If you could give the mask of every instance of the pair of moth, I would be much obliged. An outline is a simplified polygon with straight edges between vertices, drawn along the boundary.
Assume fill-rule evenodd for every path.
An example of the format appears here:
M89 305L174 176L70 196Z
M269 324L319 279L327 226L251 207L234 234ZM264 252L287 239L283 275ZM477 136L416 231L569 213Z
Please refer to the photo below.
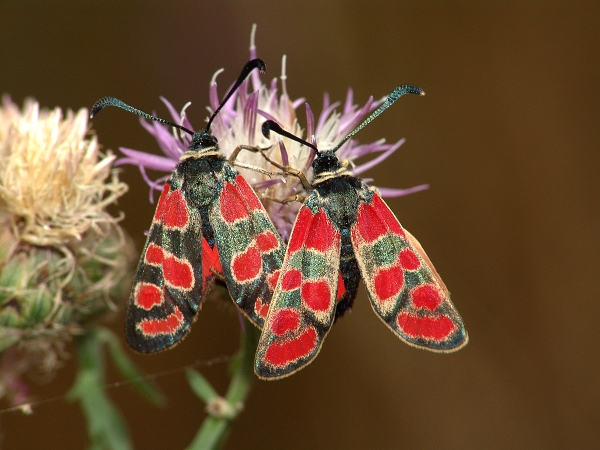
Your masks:
M91 118L106 106L116 106L149 119L179 128L192 136L191 143L164 186L134 280L126 317L125 332L129 346L142 353L157 352L176 344L189 330L213 281L217 279L224 281L235 304L252 323L262 329L255 360L255 372L262 379L274 379L287 376L309 364L317 355L333 323L351 307L362 277L375 314L401 339L412 346L439 352L452 352L466 345L468 338L462 320L450 300L449 292L417 240L405 230L377 193L349 171L346 164L338 160L335 153L345 142L405 93L424 95L421 89L411 85L398 86L380 107L333 149L324 151L292 135L270 119L263 124L262 130L267 139L272 131L311 147L316 155L313 163L314 177L310 184L300 171L279 165L263 154L276 167L299 177L308 193L298 213L287 247L283 242L254 190L220 151L217 139L209 133L212 120L252 70L267 67L261 60L255 59L246 64L237 81L209 120L206 131L194 132L174 123L147 114L111 97L102 98L92 107ZM256 148L240 146L248 150L263 151Z

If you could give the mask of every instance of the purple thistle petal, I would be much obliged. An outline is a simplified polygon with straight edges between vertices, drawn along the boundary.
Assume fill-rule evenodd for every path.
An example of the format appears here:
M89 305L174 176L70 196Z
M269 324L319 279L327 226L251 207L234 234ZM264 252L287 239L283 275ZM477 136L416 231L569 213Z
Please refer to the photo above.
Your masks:
M235 107L239 92L237 90L228 100L222 107L221 111L216 117L213 122L219 123L219 126L225 129L231 127L232 118L236 116ZM225 92L225 95L230 91L234 84L235 83L231 83ZM213 111L217 110L215 108Z
M144 167L142 166L138 166L141 173L142 177L146 183L150 187L149 194L149 200L152 205L154 202L154 191L162 191L164 186L164 182L170 177L170 175L164 176L154 181L149 178Z
M373 96L370 96L364 106L358 111L353 114L348 120L344 121L340 117L339 130L339 134L344 136L351 132L355 128L356 128L368 113L370 111L373 100Z
M282 90L282 99L289 100L289 96L288 95L286 81L287 81L286 66L286 55L284 54L282 58L281 69L281 74L279 78L281 82Z
M384 160L400 147L400 146L404 141L403 139L396 144L372 160L368 162L361 165L354 167L353 172L357 175L366 171L378 164Z
M180 156L184 153L187 148L187 144L175 139L171 133L169 132L167 127L157 122L152 122L148 123L144 118L140 118L140 122L145 129L156 139L158 144L162 151L166 155L170 158L178 160Z
M256 190L264 189L272 186L278 184L284 183L285 182L281 179L271 179L267 180L255 183L252 184L252 187Z
M257 109L257 113L268 120L272 120L282 127L284 127L283 126L277 118L271 115L265 111L260 109Z
M384 103L387 98L387 96L386 96L382 98L373 102L371 106L371 110L369 112L373 111L374 110L382 104Z
M276 111L278 108L277 87L277 79L275 78L273 79L272 79L269 91L271 93L270 104L270 108Z
M336 102L330 105L329 97L328 93L324 93L323 110L320 115L318 123L315 131L318 135L323 128L326 121L333 110L338 106L339 106L339 102Z
M289 160L287 150L283 142L284 141L279 141L279 145L281 156L283 166L288 166L289 164Z
M228 101L225 106L227 109L227 115L235 115L235 107L238 101L242 108L243 108L247 101L249 96L248 91L248 80L245 80L238 88L231 97Z
M295 110L304 103L306 103L306 99L303 97L302 97L298 99L293 101L292 104L293 109Z
M217 84L216 80L218 75L224 71L224 69L220 69L215 72L212 78L209 87L209 99L210 109L211 113L217 110L219 106L219 98L217 88ZM213 123L213 127L217 128L221 128L225 127L222 116L218 115Z
M305 164L305 166L303 172L305 172L306 173L311 167L315 157L316 157L316 153L311 147L310 149L310 153ZM316 143L314 139L313 140L313 144L315 144Z
M355 107L355 106L353 102L353 89L349 87L347 94L346 100L344 106L344 110L343 115L351 114Z
M120 158L115 161L115 165L131 164L145 167L149 169L161 171L172 171L177 163L177 160L157 155L122 147L118 149L128 157L126 158Z
M340 151L339 156L344 158L353 160L372 153L383 152L388 150L391 148L397 148L405 142L404 138L392 145L385 143L385 139L381 139L368 144L360 145L356 145L356 140L351 140L349 146L344 146Z
M244 113L243 124L244 128L248 130L248 136L249 142L254 142L255 138L255 134L257 118L258 98L258 92L256 91L249 95L246 103L244 106Z
M426 184L422 184L424 185L420 185L405 189L389 188L377 188L382 197L389 197L387 198L404 196L428 189L430 185Z
M307 101L306 103L305 101L306 118L307 124L307 134L306 139L310 141L314 139L315 128L314 130L314 115L310 106Z
M169 101L165 97L159 96L160 100L165 104L173 118L173 122L181 125L189 129L193 130L191 123L187 118L185 111L190 104L191 106L191 102L188 102L184 107L180 113L178 113Z
M255 37L257 24L253 24L251 29L250 44L249 50L250 60L253 60L257 58L257 52L255 42ZM254 91L258 91L262 85L258 71L252 71L251 76L252 86Z

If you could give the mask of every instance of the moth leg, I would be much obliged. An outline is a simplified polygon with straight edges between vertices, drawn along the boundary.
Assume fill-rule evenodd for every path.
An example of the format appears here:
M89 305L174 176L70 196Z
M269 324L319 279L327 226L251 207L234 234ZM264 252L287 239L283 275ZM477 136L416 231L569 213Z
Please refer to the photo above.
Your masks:
M234 150L228 160L229 164L238 164L234 162L240 152L243 150L249 151L255 153L262 153L271 148L272 147L262 148L256 146L240 145L234 149Z
M254 153L259 153L264 154L263 152L269 149L270 147L264 149L259 147L243 145L238 145L234 150L228 160L230 165L251 170L257 172L261 173L271 178L274 176L280 175L278 173L269 171L256 166L253 166L242 163L236 162L235 160L241 151L244 150L250 151Z
M271 172L265 169L260 168L260 167L249 165L242 163L232 163L232 165L237 167L251 170L257 172L261 173L271 178L274 176L278 176L279 174L275 172Z
M303 172L290 166L285 166L279 163L268 156L265 152L266 149L259 149L264 159L271 164L285 173L294 176L298 178L306 191L310 191L311 186Z
M287 204L293 202L298 202L303 203L306 199L306 197L302 195L294 195L287 198L283 199L276 198L271 196L264 196L264 198L283 204Z

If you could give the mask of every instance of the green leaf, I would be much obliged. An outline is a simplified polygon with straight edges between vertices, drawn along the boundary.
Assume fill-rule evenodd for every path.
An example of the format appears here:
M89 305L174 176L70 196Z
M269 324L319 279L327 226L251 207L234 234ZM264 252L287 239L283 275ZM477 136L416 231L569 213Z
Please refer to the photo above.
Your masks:
M240 348L233 358L229 368L231 376L231 381L224 400L234 411L233 415L209 416L205 420L187 450L215 450L223 447L230 433L231 425L242 409L254 378L254 357L260 333L258 329L244 319L245 327L241 332ZM199 374L190 376L190 372L195 371L188 371L188 381L197 395L205 401L213 395L212 400L217 399L218 395L206 380ZM200 394L197 390L198 386L192 384L191 376L195 384L200 378Z
M73 386L67 395L69 400L79 402L87 421L91 449L116 450L126 450L132 448L130 439L124 419L105 393L104 360L102 353L101 342L96 331L91 331L78 339L77 343L79 359L79 367L75 382Z
M208 404L215 399L219 397L219 395L204 376L198 372L192 369L187 369L186 373L189 385L194 392L204 403Z

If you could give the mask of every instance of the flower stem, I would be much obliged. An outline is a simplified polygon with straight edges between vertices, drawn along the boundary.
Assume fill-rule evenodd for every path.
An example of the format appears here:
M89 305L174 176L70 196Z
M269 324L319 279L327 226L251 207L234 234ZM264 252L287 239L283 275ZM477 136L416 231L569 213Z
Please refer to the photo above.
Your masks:
M77 345L79 360L79 368L76 380L68 394L68 398L79 403L86 418L91 449L128 449L132 448L130 439L124 419L107 395L105 388L105 361L102 350L102 341L97 331L93 329L77 339Z
M241 333L240 342L240 348L234 357L230 366L231 381L224 399L215 395L211 388L204 385L204 379L197 371L192 377L197 378L196 382L204 386L194 388L197 394L207 402L207 409L210 415L206 418L187 450L193 450L218 449L222 448L228 437L233 422L241 412L246 398L249 392L254 376L254 358L260 331L244 319L244 326ZM188 372L188 378L192 375ZM191 383L195 382L190 379Z
M141 372L130 360L121 347L118 338L111 330L101 327L90 327L84 335L78 337L76 341L79 366L75 382L68 394L69 400L78 402L86 418L91 449L124 450L133 448L125 420L106 392L106 383L105 374L106 364L103 347L107 348L110 356L120 373L149 401L158 406L164 403L164 397L151 382L146 379Z

